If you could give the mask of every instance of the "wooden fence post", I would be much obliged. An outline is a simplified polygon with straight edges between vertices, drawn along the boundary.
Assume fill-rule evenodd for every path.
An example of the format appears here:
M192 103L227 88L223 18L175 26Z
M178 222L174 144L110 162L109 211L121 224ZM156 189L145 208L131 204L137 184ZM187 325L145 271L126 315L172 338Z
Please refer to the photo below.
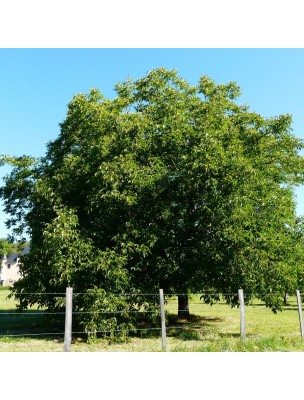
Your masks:
M296 290L297 301L298 307L299 318L300 324L301 336L303 340L304 337L303 320L302 311L301 298L299 290Z
M238 292L239 301L240 305L240 335L243 342L245 339L245 315L244 300L243 289L239 289Z
M161 316L161 324L162 342L162 350L165 351L166 351L166 332L165 315L164 298L163 289L159 289L160 302Z
M66 287L66 303L65 324L64 345L64 351L67 352L69 351L71 345L72 335L72 306L73 288L68 287L67 289Z

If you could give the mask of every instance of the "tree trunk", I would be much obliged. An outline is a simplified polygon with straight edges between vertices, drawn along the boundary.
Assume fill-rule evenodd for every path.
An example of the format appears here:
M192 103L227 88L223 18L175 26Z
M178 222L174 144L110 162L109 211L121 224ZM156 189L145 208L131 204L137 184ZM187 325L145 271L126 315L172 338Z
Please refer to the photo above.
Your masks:
M288 294L286 291L284 294L284 304L286 307L287 303Z
M187 318L190 316L189 309L189 302L188 295L178 295L178 316L183 318Z

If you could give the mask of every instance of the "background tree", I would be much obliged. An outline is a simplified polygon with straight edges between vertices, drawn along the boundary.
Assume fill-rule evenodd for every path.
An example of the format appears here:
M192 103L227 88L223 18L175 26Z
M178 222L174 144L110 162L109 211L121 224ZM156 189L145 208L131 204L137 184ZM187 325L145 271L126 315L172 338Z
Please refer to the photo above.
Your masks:
M204 75L196 86L190 85L173 71L160 68L135 81L129 80L116 86L117 97L113 100L105 99L98 90L92 89L88 95L76 95L70 103L59 137L48 144L46 156L40 159L3 157L3 162L8 162L14 167L1 190L6 212L12 216L7 223L17 234L28 233L31 237L31 253L24 258L22 269L23 277L12 291L24 307L34 302L51 307L56 306L36 295L19 295L23 292L63 290L68 284L82 291L98 291L103 305L106 292L116 293L116 300L122 290L155 293L160 286L168 293L179 293L179 315L188 315L188 291L211 292L204 297L207 302L216 299L212 292L224 292L228 303L237 304L237 288L242 287L248 295L258 293L274 311L279 308L285 290L303 283L300 278L303 253L298 243L302 241L302 230L296 222L293 186L303 183L304 162L299 152L304 144L291 133L291 116L284 115L268 119L235 102L241 91L235 83L217 85ZM140 302L138 296L129 307L136 307Z
M0 257L3 257L1 256L6 255L10 254L10 251L11 247L7 240L2 238L1 240L0 238Z
M9 242L9 240L3 238L1 239L0 240L0 256L1 258L4 254L7 256L13 253L21 253L27 244L28 246L29 244L30 243L22 241L14 243Z

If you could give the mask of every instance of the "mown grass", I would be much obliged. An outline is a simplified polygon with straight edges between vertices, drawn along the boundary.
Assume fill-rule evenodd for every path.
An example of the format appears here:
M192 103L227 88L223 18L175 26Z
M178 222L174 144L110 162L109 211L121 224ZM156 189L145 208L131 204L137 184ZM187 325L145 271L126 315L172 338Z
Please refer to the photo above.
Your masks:
M301 339L297 306L295 297L289 298L288 303L281 312L275 314L260 302L256 301L251 305L245 307L246 319L246 339L243 343L240 338L240 322L239 309L230 307L222 301L211 306L203 303L198 296L192 296L190 303L191 316L188 320L177 318L177 302L175 298L168 299L166 306L167 326L167 351L174 352L293 352L304 351L304 340ZM20 314L16 314L16 302L12 299L7 299L8 290L1 288L0 293L0 352L21 352L25 351L42 352L61 352L63 348L64 324L64 316L44 315L35 307ZM130 335L125 342L110 343L107 338L98 338L95 342L88 343L85 335L74 334L71 348L72 352L157 352L162 351L162 344L160 334L160 329L152 330L139 330L135 335Z

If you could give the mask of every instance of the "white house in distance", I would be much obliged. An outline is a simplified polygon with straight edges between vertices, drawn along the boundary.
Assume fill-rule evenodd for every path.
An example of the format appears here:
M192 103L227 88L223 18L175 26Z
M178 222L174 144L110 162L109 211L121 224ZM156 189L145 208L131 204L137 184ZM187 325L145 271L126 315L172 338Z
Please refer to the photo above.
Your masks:
M20 278L19 265L20 261L20 257L24 255L29 253L30 249L31 248L27 245L21 253L14 253L6 257L6 255L3 256L1 261L0 280L0 286L11 286Z

